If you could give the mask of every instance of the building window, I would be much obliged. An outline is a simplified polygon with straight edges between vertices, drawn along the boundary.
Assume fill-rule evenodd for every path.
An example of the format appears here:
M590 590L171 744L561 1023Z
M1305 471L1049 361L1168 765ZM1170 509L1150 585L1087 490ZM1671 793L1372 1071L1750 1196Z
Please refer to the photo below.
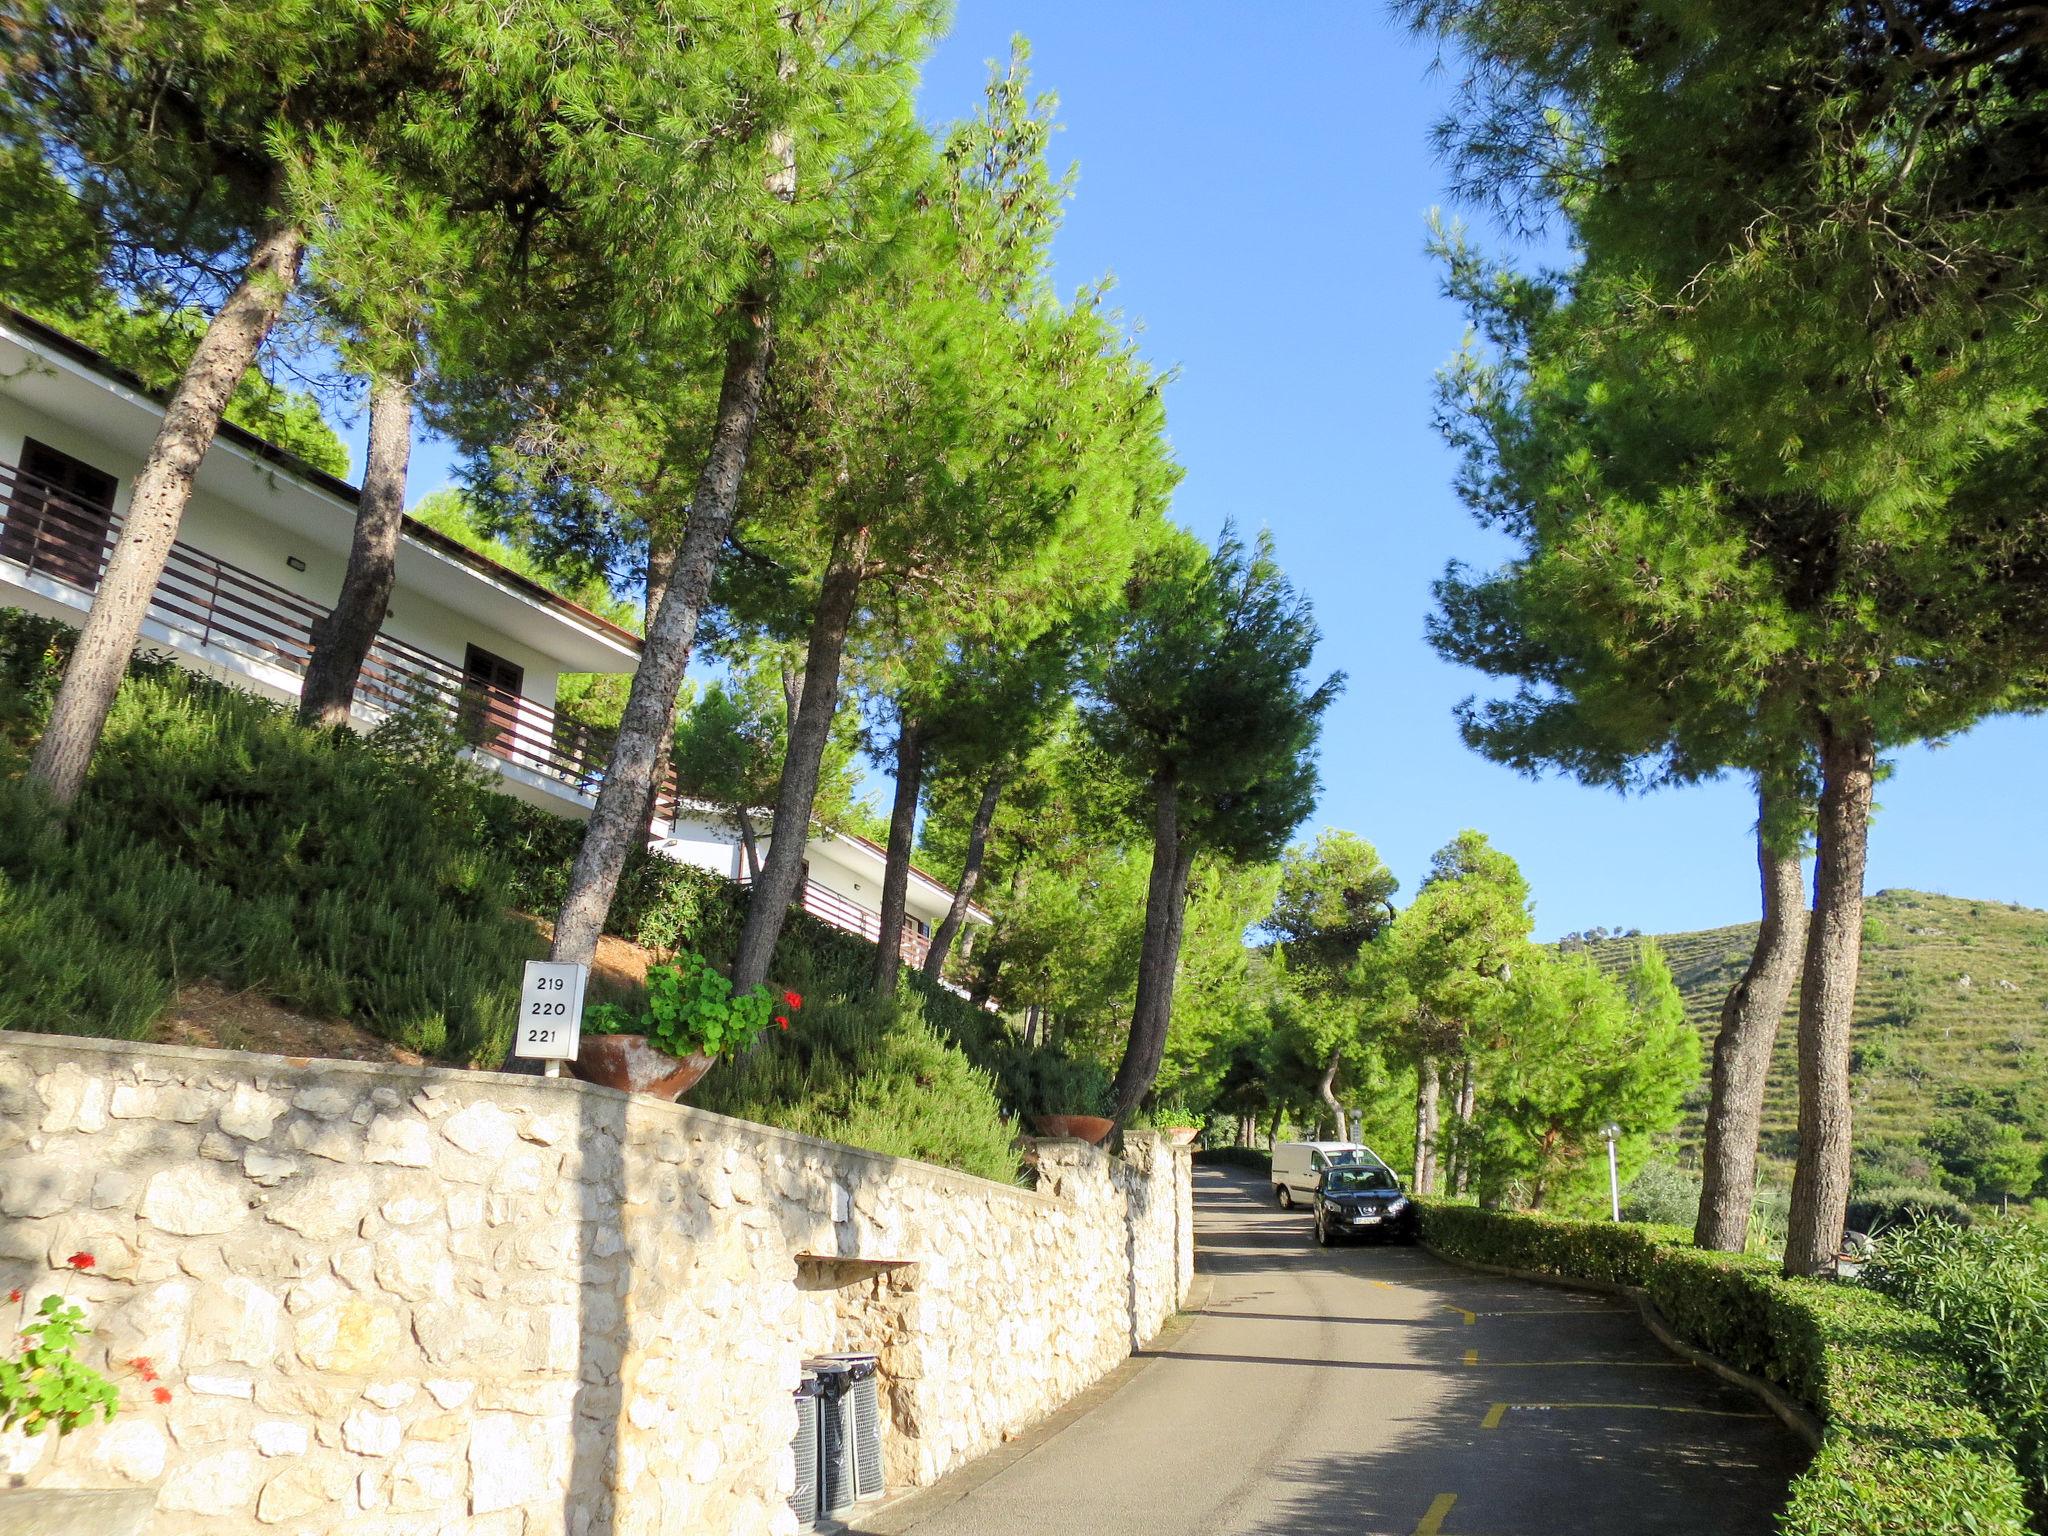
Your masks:
M487 750L499 751L516 732L524 669L472 643L466 647L464 666L464 694L460 720L461 732L468 741Z
M29 438L24 441L21 464L9 484L6 505L0 509L0 556L88 591L96 590L110 534L116 487L115 477Z

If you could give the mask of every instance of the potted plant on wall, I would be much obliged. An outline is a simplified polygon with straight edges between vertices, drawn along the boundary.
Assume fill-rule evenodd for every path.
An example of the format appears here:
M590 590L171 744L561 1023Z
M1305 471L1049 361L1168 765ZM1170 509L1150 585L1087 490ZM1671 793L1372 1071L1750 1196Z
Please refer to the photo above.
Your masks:
M1034 1059L1031 1124L1038 1135L1074 1137L1098 1144L1107 1139L1114 1127L1114 1092L1109 1075L1096 1063L1069 1057L1042 1054Z
M1177 1100L1168 1100L1154 1106L1151 1117L1154 1125L1175 1147L1193 1144L1202 1126L1202 1117Z
M585 1009L578 1055L570 1070L584 1081L674 1101L703 1077L720 1056L744 1050L768 1027L786 1029L803 999L793 991L777 996L761 985L735 997L730 980L700 955L684 950L673 962L648 969L644 1004L637 1012L605 1001Z

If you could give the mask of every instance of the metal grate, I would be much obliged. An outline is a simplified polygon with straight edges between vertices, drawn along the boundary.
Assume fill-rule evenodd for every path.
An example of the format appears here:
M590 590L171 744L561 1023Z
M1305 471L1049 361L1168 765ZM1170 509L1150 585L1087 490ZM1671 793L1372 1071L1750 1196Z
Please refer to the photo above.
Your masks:
M797 1430L791 1448L795 1471L795 1486L789 1503L802 1530L813 1530L819 1511L819 1399L817 1378L807 1371L794 1395L798 1418Z
M820 1359L846 1367L849 1373L853 1443L853 1479L856 1499L863 1500L880 1497L884 1491L881 1419L879 1393L879 1356L873 1353L847 1352L825 1356Z
M854 1428L851 1369L845 1362L820 1358L805 1362L805 1368L814 1371L819 1379L819 1459L820 1513L834 1516L850 1508L855 1501Z

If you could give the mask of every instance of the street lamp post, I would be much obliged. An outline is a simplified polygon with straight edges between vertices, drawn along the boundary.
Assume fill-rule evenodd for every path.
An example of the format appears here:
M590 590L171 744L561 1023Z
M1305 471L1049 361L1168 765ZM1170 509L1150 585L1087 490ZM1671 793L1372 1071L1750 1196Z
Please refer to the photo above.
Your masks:
M1610 1122L1601 1128L1601 1134L1606 1142L1610 1176L1610 1194L1611 1218L1616 1224L1620 1221L1617 1144L1621 1129L1618 1124Z

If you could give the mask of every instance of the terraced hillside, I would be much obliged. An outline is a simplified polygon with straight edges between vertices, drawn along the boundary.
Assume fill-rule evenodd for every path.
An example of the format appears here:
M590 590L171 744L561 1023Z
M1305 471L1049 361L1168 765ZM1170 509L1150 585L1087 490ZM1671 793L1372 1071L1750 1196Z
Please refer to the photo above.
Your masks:
M2035 1097L2048 1096L2048 912L1996 902L1966 900L1906 890L1885 890L1867 902L1865 946L1856 1012L1855 1107L1858 1150L1867 1153L1881 1143L1916 1143L1935 1113L1937 1095L1951 1085L2030 1089ZM1754 924L1657 937L1685 997L1689 1017L1711 1051L1723 998L1746 964L1755 933ZM1792 1157L1796 1119L1795 1014L1789 1009L1775 1054L1765 1117L1765 1153L1778 1160ZM1588 947L1604 966L1619 969L1630 963L1636 939L1603 939ZM1703 1111L1707 1089L1704 1076L1694 1096Z

